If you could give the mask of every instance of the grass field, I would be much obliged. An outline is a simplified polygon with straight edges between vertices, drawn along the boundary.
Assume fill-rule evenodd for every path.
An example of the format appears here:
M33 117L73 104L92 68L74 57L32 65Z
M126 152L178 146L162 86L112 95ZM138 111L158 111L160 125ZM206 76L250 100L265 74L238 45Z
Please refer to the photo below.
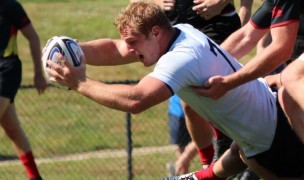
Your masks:
M41 97L32 89L26 89L19 91L16 102L17 109L24 128L30 138L35 154L39 157L59 156L72 153L87 152L106 149L123 149L126 143L125 134L125 113L105 108L73 92L64 91L53 88L49 88ZM40 37L42 48L49 38L56 35L66 35L82 41L86 41L98 38L118 38L119 36L113 24L114 19L119 10L127 4L128 0L20 0L27 11ZM47 163L39 165L45 179L55 180L107 179L126 179L126 157L118 157L117 158L89 159L81 161L70 161ZM166 120L167 104L163 103L147 111L132 117L133 147L160 146L167 145L169 139ZM144 68L140 62L128 65L113 67L87 67L87 76L100 81L137 80L150 72L153 67ZM174 153L157 153L149 155L134 157L134 165L135 179L156 179L165 175L164 164L174 158ZM33 68L27 42L19 33L18 45L19 53L23 63L23 86L32 84ZM22 167L18 164L0 167L0 179L24 179ZM2 143L0 149L3 154L14 154L13 149L3 134L0 138ZM245 63L253 52L241 60ZM194 165L193 169L200 168ZM153 121L153 125L147 123Z

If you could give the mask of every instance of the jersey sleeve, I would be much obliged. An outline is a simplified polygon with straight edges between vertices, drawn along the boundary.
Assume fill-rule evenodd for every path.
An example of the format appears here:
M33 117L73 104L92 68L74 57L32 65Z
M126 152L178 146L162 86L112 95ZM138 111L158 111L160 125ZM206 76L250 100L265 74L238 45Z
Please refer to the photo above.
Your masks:
M9 18L10 18L13 25L18 29L20 29L25 26L31 23L29 18L26 13L24 9L19 2L15 1L11 1L11 2L8 6L8 12Z
M251 24L257 28L271 28L279 26L282 26L294 21L298 21L299 20L300 10L300 4L301 6L300 0L264 0L263 4L262 5L253 15L250 21Z
M150 76L160 80L161 81L171 88L171 90L175 93L181 89L181 88L193 85L197 85L200 83L195 83L199 81L195 76L195 74L199 73L199 68L198 64L196 60L192 60L195 58L191 53L180 52L174 51L175 52L170 52L165 55L162 57L160 59L156 65L154 71L149 74L148 76Z

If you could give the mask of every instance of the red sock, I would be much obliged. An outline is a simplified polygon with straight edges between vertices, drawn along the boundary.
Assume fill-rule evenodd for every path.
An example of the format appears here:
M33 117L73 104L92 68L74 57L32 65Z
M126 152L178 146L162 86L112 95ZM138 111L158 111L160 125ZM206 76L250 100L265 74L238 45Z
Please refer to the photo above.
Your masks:
M36 178L40 177L40 175L35 162L34 157L31 151L27 153L20 156L19 158L21 162L22 162L26 171L28 177L31 178Z
M214 163L213 163L206 169L195 172L195 176L199 179L197 180L224 180L227 178L220 178L215 175L213 171L213 169Z
M198 150L198 152L201 162L203 165L207 165L211 164L211 163L213 159L214 153L214 149L213 144L209 145L208 147Z

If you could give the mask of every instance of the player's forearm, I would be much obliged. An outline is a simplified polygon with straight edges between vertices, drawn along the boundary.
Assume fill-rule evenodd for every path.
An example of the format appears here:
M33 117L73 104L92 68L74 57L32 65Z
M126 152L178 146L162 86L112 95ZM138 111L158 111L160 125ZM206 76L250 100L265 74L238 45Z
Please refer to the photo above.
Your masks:
M33 59L34 71L36 75L38 74L42 74L41 56L41 48L39 38L37 34L36 36L35 36L31 39L30 39L29 43L32 59Z
M240 3L239 14L238 12L241 21L241 25L244 26L249 20L251 15L251 11L253 2L253 0L239 0L241 1Z
M278 67L287 60L286 58L278 53L276 53L277 51L276 49L271 47L267 47L268 49L266 52L264 49L263 53L257 54L254 58L250 59L248 63L238 71L237 72L230 75L228 77L229 87L230 85L231 89L255 79L266 76L267 75Z
M249 23L244 26L244 27L230 35L221 45L222 49L223 48L233 56L238 59L240 59L245 55L251 51L256 45L260 36L262 36L261 34L257 35L250 35L251 31L255 31L251 28L251 29L246 28L247 26L251 26Z
M89 98L102 105L112 109L120 110L120 111L133 113L135 114L143 111L144 110L141 105L142 100L142 96L135 92L133 88L134 88L134 86L121 84L113 85L106 84L86 78L86 80L81 82L76 88L75 90L81 94Z
M95 40L86 42L81 42L79 43L84 53L86 58L87 64L94 65L105 65L103 66L112 65L118 65L125 64L137 61L138 57L137 57L129 52L129 50L126 45L122 40L104 39L97 39L99 40Z

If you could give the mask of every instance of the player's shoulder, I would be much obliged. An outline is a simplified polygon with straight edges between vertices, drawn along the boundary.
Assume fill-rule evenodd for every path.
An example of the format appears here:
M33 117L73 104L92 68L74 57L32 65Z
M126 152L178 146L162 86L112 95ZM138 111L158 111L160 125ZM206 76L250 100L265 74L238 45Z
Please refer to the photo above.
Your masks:
M25 11L24 10L22 6L18 1L14 0L0 0L0 8L1 12L7 12L12 14L13 13L21 11Z

